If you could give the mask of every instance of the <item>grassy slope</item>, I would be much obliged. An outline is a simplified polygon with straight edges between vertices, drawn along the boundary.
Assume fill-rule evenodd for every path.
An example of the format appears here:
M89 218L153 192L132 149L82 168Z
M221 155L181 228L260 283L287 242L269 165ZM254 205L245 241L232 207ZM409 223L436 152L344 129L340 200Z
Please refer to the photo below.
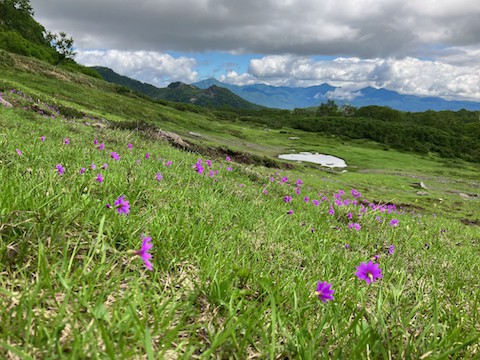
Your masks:
M55 104L85 112L94 119L72 120L46 118L29 110L0 108L0 298L7 304L0 309L0 357L77 358L85 356L92 358L138 358L245 357L416 358L429 353L432 358L473 358L478 355L479 253L478 226L464 226L458 219L479 220L478 198L462 199L457 192L478 193L477 166L465 163L447 164L434 156L426 158L381 149L374 144L348 143L291 130L271 131L241 123L220 122L205 112L184 112L143 99L116 94L115 87L97 80L65 73L17 57L17 68L2 68L3 89L21 89L27 96L12 93L3 97L31 106L30 95L39 108ZM190 131L200 133L199 144L226 144L272 156L288 150L325 152L343 157L353 169L338 175L312 166L298 166L292 171L279 171L213 159L214 178L197 174L193 168L199 155L179 151L164 142L153 141L144 133L81 125L99 122L99 118L115 121L150 120L162 128L187 136ZM333 194L345 189L344 199L352 199L351 188L361 190L362 200L405 204L398 212L363 211L361 205L333 206L336 214L330 215L326 200L317 207L302 198L333 200ZM370 286L354 277L355 267L377 255L384 277ZM140 247L142 233L153 237L153 272L146 271L140 259L127 253ZM313 296L317 280L332 282L335 300L324 304ZM131 204L131 214L120 215L104 206L124 194ZM429 196L417 196L410 183L423 180L429 188ZM295 179L302 178L301 195L295 195ZM346 227L351 221L362 225L360 232ZM93 143L94 138L107 145L101 152ZM56 172L57 163L66 167L63 177ZM111 150L120 153L120 162L110 158ZM400 227L391 227L388 221L397 217ZM293 195L293 203L283 203L284 195ZM102 184L94 180L100 172L106 178ZM395 244L395 254L388 254L389 245ZM284 175L290 179L285 184L278 183ZM161 172L164 180L156 181L157 172ZM296 135L301 140L287 140Z

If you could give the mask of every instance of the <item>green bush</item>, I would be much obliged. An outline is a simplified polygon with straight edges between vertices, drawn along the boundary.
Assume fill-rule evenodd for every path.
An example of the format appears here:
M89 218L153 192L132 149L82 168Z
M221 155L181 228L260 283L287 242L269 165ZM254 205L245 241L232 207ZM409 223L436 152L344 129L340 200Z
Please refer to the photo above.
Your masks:
M0 31L0 48L10 52L39 59L49 63L55 63L58 55L53 49L46 46L39 45L31 42L27 40L21 35L16 31L10 30L5 31Z

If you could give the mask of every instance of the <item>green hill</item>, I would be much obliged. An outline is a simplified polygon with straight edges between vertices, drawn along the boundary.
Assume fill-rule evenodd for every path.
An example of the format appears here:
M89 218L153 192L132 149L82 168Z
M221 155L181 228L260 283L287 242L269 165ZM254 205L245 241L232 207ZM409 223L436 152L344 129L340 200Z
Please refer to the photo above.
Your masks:
M479 354L478 306L480 302L479 233L480 219L479 164L429 150L423 154L386 147L386 142L367 140L381 128L390 139L397 135L390 130L410 117L403 127L413 127L412 115L381 108L365 108L347 116L270 110L222 110L157 100L67 67L0 50L0 304L0 358L5 359L108 359L228 359L390 359L476 359ZM428 112L416 119L436 136L457 143L448 130L462 131L472 148L478 127L474 112L444 113ZM331 169L311 164L278 162L277 155L305 151L334 155L347 161L347 169ZM169 90L192 91L188 85L173 84ZM424 138L427 145L441 143L435 139Z
M154 99L161 99L170 101L197 105L205 107L216 108L254 110L265 108L249 102L234 94L230 90L215 86L211 86L205 89L201 89L192 85L188 85L180 82L171 83L167 88L158 88L152 85L141 82L118 74L109 68L101 67L91 67L96 71L107 81L128 87L132 90L137 91Z
M93 77L100 77L98 73L76 63L73 59L73 40L63 33L57 34L53 34L49 32L33 18L33 10L28 0L0 0L0 48L9 52L35 58L71 71L80 72ZM58 44L65 45L62 49Z
M433 154L426 156L383 149L378 143L350 140L284 127L273 129L251 122L238 122L232 113L155 101L106 82L29 58L0 51L0 267L0 298L7 305L0 307L0 358L192 358L401 358L444 357L476 358L480 333L475 316L480 301L478 261L479 196L478 165L458 160L446 161ZM292 149L332 154L344 158L349 170L342 172L304 164L285 169L273 158ZM261 161L244 165L245 160L272 159L260 167ZM422 181L428 189L414 188Z

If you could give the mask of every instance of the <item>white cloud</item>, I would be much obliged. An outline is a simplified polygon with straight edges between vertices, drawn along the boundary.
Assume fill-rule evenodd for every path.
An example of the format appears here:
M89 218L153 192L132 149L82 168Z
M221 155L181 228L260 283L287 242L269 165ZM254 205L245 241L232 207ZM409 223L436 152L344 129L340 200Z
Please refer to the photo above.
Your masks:
M229 83L235 83L237 78L248 78L251 82L253 77L257 81L276 86L309 86L324 83L343 88L330 95L335 96L356 96L355 90L368 86L379 87L397 91L404 94L411 94L423 96L439 96L447 99L480 100L480 64L466 65L460 66L438 61L424 60L409 57L401 59L390 58L386 59L380 59L339 58L332 60L315 61L311 58L288 55L282 56L275 55L251 60L248 74L239 74L233 73L228 77Z
M184 57L175 58L168 54L164 54L150 51L130 51L108 50L79 50L76 60L80 63L89 66L103 66L108 67L118 73L156 86L163 87L174 81L181 81L187 83L191 83L198 80L198 74L195 70L197 65L195 59Z
M469 0L284 0L244 0L240 1L224 0L138 0L130 3L120 0L31 0L38 20L48 28L57 31L63 30L72 35L80 48L111 48L127 50L172 51L232 51L263 54L329 55L368 58L413 56L430 52L433 46L451 47L456 46L480 46L480 2Z
M83 63L108 66L122 74L162 87L172 81L195 82L198 78L198 64L190 57L172 57L166 52L256 54L263 57L251 61L247 73L228 72L219 79L234 84L246 84L262 82L274 85L307 86L325 82L353 91L365 86L384 87L404 93L437 96L453 99L474 99L480 101L479 77L480 35L480 0L241 0L141 0L127 2L120 0L30 0L37 20L51 31L65 31L72 36L80 49L115 49L98 53L80 50L77 59ZM324 55L336 59L319 61L312 57Z
M332 91L328 91L325 95L328 99L341 100L351 101L352 100L362 95L363 94L359 91L355 92L344 88L339 87Z
M221 75L218 80L225 83L242 86L245 85L251 85L257 83L258 81L255 77L250 74L246 73L240 75L235 71L230 71L225 75Z

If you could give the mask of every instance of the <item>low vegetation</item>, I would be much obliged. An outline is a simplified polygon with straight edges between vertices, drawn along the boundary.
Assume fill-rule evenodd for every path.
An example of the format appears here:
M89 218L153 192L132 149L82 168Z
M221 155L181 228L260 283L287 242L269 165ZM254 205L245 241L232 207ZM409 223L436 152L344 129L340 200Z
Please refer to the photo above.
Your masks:
M51 62L0 50L0 358L11 359L63 358L134 359L248 358L252 359L325 358L372 359L474 359L480 357L480 274L478 126L475 112L402 114L383 108L364 108L342 114L323 108L319 111L226 111L155 100L117 85L108 84L71 61ZM338 155L348 163L347 172L313 165L278 162L278 153L309 151ZM26 5L28 0L3 0L0 5ZM427 137L414 137L413 129ZM21 33L17 28L5 38Z
M86 76L52 68L4 53L3 77L0 116L0 265L0 296L6 305L0 309L0 353L3 358L129 358L429 358L476 358L479 353L478 305L479 301L478 165L457 160L447 162L434 154L426 156L384 150L382 145L360 140L344 140L288 128L271 129L254 123L221 119L208 110L179 109L128 93L117 93L116 87ZM321 150L343 157L351 167L344 173L299 164L288 170L243 164L222 152L203 153L200 149L209 147L270 157L295 146L297 150ZM180 134L197 148L183 151L152 135L159 128ZM413 185L422 181L428 189L421 196ZM139 126L114 126L125 122ZM142 121L152 124L142 129Z

